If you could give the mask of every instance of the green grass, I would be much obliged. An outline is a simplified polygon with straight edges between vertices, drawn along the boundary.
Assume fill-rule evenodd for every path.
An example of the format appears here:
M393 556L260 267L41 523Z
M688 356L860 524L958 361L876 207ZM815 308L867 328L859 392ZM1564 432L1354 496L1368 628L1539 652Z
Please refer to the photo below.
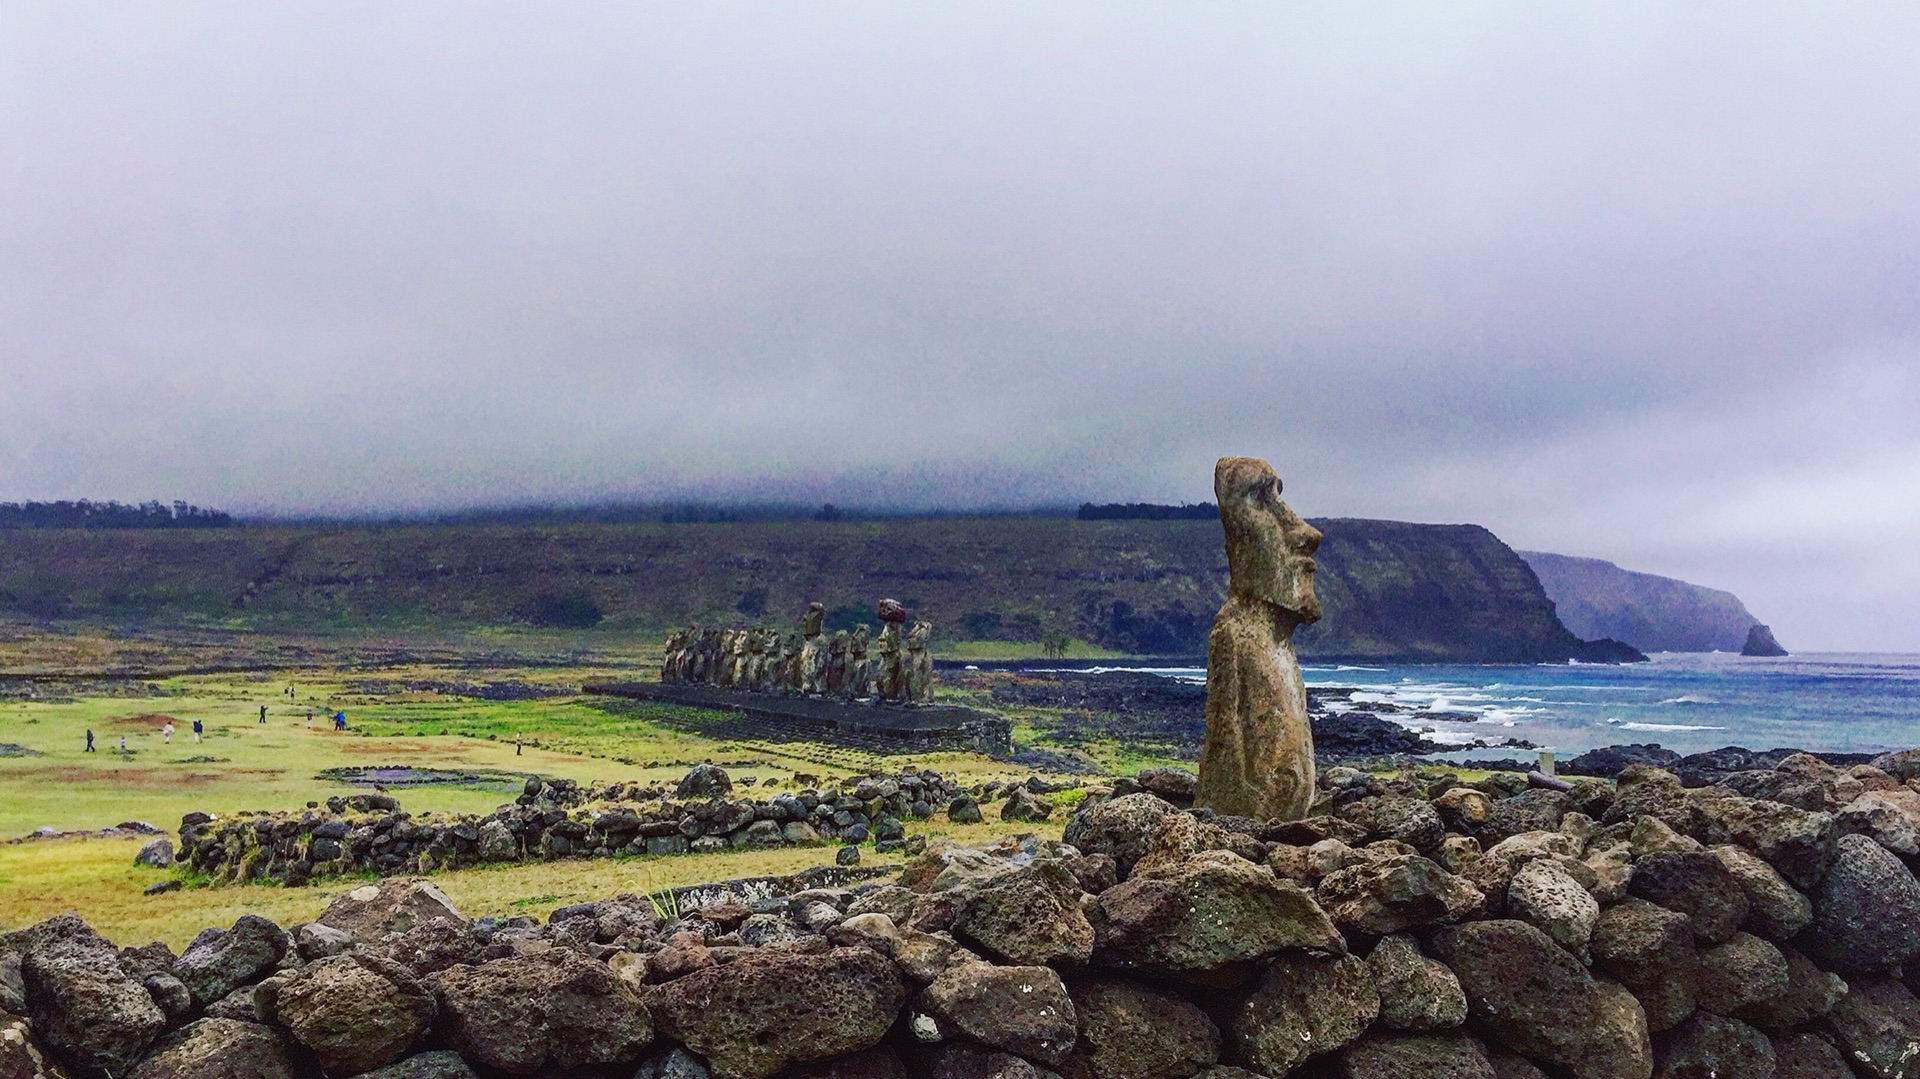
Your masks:
M941 658L958 660L979 661L1039 660L1049 658L1081 660L1088 659L1125 659L1125 653L1116 652L1079 638L1074 638L1060 657L1047 657L1039 641L1001 641L995 640L942 642L938 652Z
M508 681L569 686L600 678L633 677L633 669L561 667L483 670L418 666L374 671L310 670L273 675L194 675L93 688L104 692L65 699L0 701L0 740L38 753L0 761L0 931L73 909L123 944L159 938L177 947L203 928L254 910L286 924L310 919L353 880L312 888L246 887L194 888L151 898L142 889L165 874L131 865L142 839L5 840L44 826L64 831L96 830L129 820L144 820L172 833L185 812L283 811L367 789L320 777L327 769L394 765L564 777L586 782L678 780L689 762L711 759L727 763L734 777L790 786L795 772L844 777L871 763L940 768L970 783L1026 773L975 754L953 752L886 758L814 744L771 744L733 737L728 714L577 695L497 703L406 689L403 683ZM746 875L782 873L832 861L833 849L819 848L482 868L435 875L469 914L543 913L563 903ZM515 792L431 784L392 790L407 811L487 813ZM952 830L972 839L1014 831L1057 832L1059 826L991 824ZM953 827L938 820L911 824L913 834L944 835ZM336 735L325 720L337 707L349 716L350 732ZM195 717L208 727L203 744L194 745L189 728ZM172 744L161 739L163 716L175 719ZM83 750L88 728L96 731L96 753ZM268 705L268 723L257 722L262 703Z

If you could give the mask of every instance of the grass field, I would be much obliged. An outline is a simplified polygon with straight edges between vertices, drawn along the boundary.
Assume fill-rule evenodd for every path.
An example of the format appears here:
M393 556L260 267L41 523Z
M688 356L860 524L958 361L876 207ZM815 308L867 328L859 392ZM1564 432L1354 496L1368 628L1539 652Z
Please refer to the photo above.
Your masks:
M0 700L0 747L0 791L0 931L73 909L122 944L161 939L178 947L201 929L255 910L285 924L310 919L353 880L300 889L260 886L194 889L148 898L141 891L166 873L132 866L141 840L90 838L20 839L38 828L77 833L140 819L173 833L183 813L289 810L334 795L367 790L320 774L330 769L396 766L497 774L491 786L438 784L391 789L406 810L484 813L511 799L526 774L594 781L676 781L693 761L715 760L760 784L791 785L796 771L832 777L909 763L956 773L969 782L1027 774L1025 770L965 752L890 757L813 743L785 744L733 738L728 715L579 694L582 683L638 676L651 665L644 656L631 663L487 668L424 665L179 676L148 680L35 685L36 698ZM562 903L736 876L787 872L832 861L833 847L483 868L439 874L434 878L470 915L542 913ZM484 684L559 695L521 700L484 700L455 692ZM978 839L1012 830L1057 832L1058 825L983 825L953 830ZM916 834L940 835L954 827L939 819L912 824ZM327 717L344 710L350 730L335 734ZM197 717L207 730L199 745L189 731ZM88 729L95 731L96 751L84 750ZM170 719L176 729L170 743L160 733Z

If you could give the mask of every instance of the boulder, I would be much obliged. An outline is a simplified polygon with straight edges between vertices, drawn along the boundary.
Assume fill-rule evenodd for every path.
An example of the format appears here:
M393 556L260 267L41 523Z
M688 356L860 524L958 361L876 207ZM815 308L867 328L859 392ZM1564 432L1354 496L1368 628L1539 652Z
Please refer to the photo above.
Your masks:
M275 987L267 1006L276 1022L287 1028L295 1040L312 1051L321 1068L350 1075L394 1063L433 1022L437 1009L433 993L397 962L361 952L323 958L287 976Z
M1650 1031L1660 1031L1676 1026L1694 1012L1701 973L1700 960L1687 916L1638 899L1628 899L1604 910L1596 923L1591 948L1596 967L1622 982L1641 1001Z
M363 1074L355 1079L476 1079L475 1073L457 1053L445 1050L436 1050L418 1054L396 1063ZM698 1075L672 1076L668 1079L706 1079L704 1068Z
M1337 870L1323 877L1314 893L1319 904L1341 929L1379 936L1428 925L1450 923L1477 911L1484 901L1481 892L1464 878L1450 873L1436 863L1416 854L1398 854Z
M929 1051L922 1067L914 1072L914 1076L926 1079L1062 1079L1057 1073L1038 1066L1015 1055L968 1044L955 1042L940 1045Z
M1568 810L1569 796L1561 791L1545 789L1532 789L1492 802L1487 819L1476 833L1495 841L1514 835L1529 832L1559 830Z
M1827 1019L1839 1045L1861 1074L1879 1079L1913 1079L1920 1069L1920 1003L1902 983L1889 978L1866 976L1850 980L1850 990L1833 1008Z
M33 1041L31 1025L24 1019L10 1014L0 1014L0 1077L7 1079L64 1079L64 1075Z
M1903 782L1920 778L1920 749L1909 749L1884 754L1875 758L1870 762L1873 767Z
M0 946L0 1014L26 1015L26 989L21 965L22 961L19 952Z
M169 839L162 837L150 841L141 847L134 859L136 865L159 869L169 868L174 864L175 856L173 844Z
M1222 1041L1220 1032L1201 1009L1182 998L1125 981L1097 980L1074 986L1070 992L1078 1022L1079 1043L1062 1071L1072 1079L1183 1079L1218 1062Z
M172 974L188 988L196 1005L204 1007L223 998L241 986L255 983L277 968L291 946L289 935L273 922L257 915L248 914L240 917L229 930L209 929L201 932L172 965Z
M319 924L348 933L357 940L377 941L388 934L404 932L420 924L440 917L460 924L466 921L448 897L430 882L399 878L390 878L356 888L335 899L315 921Z
M292 933L297 951L304 960L311 961L328 956L342 953L351 947L354 939L352 935L342 930L316 923L308 923L294 927Z
M899 1057L892 1049L882 1046L791 1069L782 1074L781 1079L908 1079L908 1073ZM699 1075L704 1079L707 1073L703 1070Z
M1788 963L1780 950L1770 943L1752 934L1738 932L1726 943L1704 949L1701 953L1701 976L1698 984L1697 1001L1700 1008L1721 1016L1734 1016L1744 1009L1776 999L1787 992L1789 985Z
M1920 855L1920 793L1905 788L1895 790L1867 792L1839 810L1835 818L1836 829L1843 834L1865 834L1894 854L1908 858Z
M269 1027L258 1023L205 1017L163 1038L127 1079L295 1079L297 1072L278 1035Z
M1093 952L1095 930L1081 909L1079 883L1061 861L1047 859L995 876L967 889L951 929L1002 961L1017 965L1042 965L1062 961L1086 964Z
M1118 970L1135 970L1191 979L1236 978L1245 965L1290 948L1338 949L1343 946L1339 933L1306 891L1228 852L1207 852L1153 874L1133 877L1097 897L1100 915L1093 963Z
M1375 839L1391 839L1406 843L1421 852L1429 852L1435 849L1445 835L1445 826L1438 811L1424 799L1394 795L1366 798L1351 804L1340 812L1343 818L1364 828L1369 836Z
M684 1049L674 1048L650 1058L642 1063L631 1079L710 1079L710 1072L704 1063Z
M519 841L510 828L502 820L490 819L478 826L475 855L480 862L507 862L517 860L520 854Z
M1256 990L1235 1012L1232 1026L1239 1053L1246 1063L1268 1075L1282 1077L1311 1057L1335 1051L1357 1040L1378 1015L1380 1002L1365 961L1353 956L1327 958L1297 952L1283 955L1268 968Z
M1466 1019L1467 1005L1459 981L1445 965L1424 955L1413 938L1403 933L1383 938L1366 959L1380 1002L1379 1022L1388 1029L1417 1032L1458 1028Z
M114 947L75 916L67 913L11 935L8 942L22 957L21 970L34 1037L80 1075L88 1077L124 1076L167 1025L167 1019L138 976L123 965Z
M1445 1035L1390 1033L1372 1033L1346 1049L1341 1056L1340 1079L1498 1079L1495 1071L1479 1040L1462 1034Z
M660 987L648 1003L663 1031L706 1059L717 1079L763 1079L790 1065L826 1059L876 1045L886 1033L907 997L907 986L892 961L866 948L837 948L815 954L763 951L746 954L725 965L704 968Z
M1775 1059L1771 1041L1763 1034L1743 1022L1702 1011L1662 1039L1662 1052L1656 1075L1659 1079L1716 1079L1738 1077L1765 1079L1774 1073Z
M1855 1079L1855 1074L1839 1051L1830 1043L1817 1035L1809 1033L1798 1033L1774 1040L1775 1068L1772 1079Z
M1133 866L1147 851L1163 820L1180 810L1166 801L1148 792L1104 800L1076 811L1067 821L1063 833L1063 841L1088 854L1105 854L1114 858L1122 880L1130 874Z
M1836 830L1833 817L1827 813L1810 812L1775 802L1749 799L1728 793L1719 787L1688 792L1686 814L1689 833L1710 845L1731 844L1747 848L1777 870L1796 887L1808 890L1820 881L1835 857Z
M1167 767L1156 767L1142 770L1133 778L1145 791L1178 805L1190 805L1196 796L1197 778L1194 773L1183 769Z
M1787 971L1786 988L1769 999L1759 1000L1741 1010L1737 1017L1775 1034L1781 1034L1827 1015L1848 991L1848 984L1836 975L1821 970L1799 951L1782 945L1780 949Z
M995 966L984 962L952 966L924 990L919 1002L928 1014L981 1045L1010 1052L1040 1063L1059 1066L1075 1048L1078 1027L1076 1008L1057 972L1042 966Z
M1553 859L1536 859L1519 868L1509 886L1506 908L1509 914L1540 929L1584 964L1590 962L1589 943L1600 912L1599 902L1569 872Z
M1051 815L1053 808L1052 804L1044 800L1024 787L1014 787L1002 805L1001 819L1010 822L1037 822L1047 820Z
M1577 1079L1648 1079L1652 1072L1651 1048L1645 1015L1636 999L1617 983L1595 978L1573 957L1537 928L1518 920L1491 920L1440 929L1431 941L1437 955L1460 979L1473 1021L1507 1048L1569 1072Z
M732 795L733 785L726 770L710 763L701 763L691 768L675 786L673 797L682 800L712 799Z
M434 1029L466 1060L516 1074L532 1074L544 1067L556 1070L633 1060L653 1039L653 1025L635 993L606 965L566 948L500 959L476 966L459 965L430 976L440 1015Z
M1750 905L1744 890L1719 858L1705 851L1655 851L1636 859L1629 890L1635 896L1688 916L1696 940L1707 943L1722 943L1731 937L1748 915Z
M1836 861L1813 897L1814 918L1806 933L1805 950L1817 963L1845 974L1887 972L1920 954L1920 884L1900 860L1866 836L1852 835L1838 839Z
M1729 845L1711 847L1711 852L1728 869L1747 896L1749 903L1748 923L1761 935L1775 941L1790 940L1809 924L1812 918L1811 901L1762 859L1741 848Z

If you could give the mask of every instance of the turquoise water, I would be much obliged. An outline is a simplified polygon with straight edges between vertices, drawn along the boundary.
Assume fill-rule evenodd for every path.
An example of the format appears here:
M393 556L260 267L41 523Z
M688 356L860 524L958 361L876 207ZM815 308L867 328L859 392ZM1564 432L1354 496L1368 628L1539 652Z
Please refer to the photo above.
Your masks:
M1309 686L1354 687L1353 706L1377 711L1382 718L1432 732L1428 737L1444 743L1515 736L1557 751L1563 757L1602 745L1653 742L1685 754L1734 744L1755 750L1779 747L1861 752L1920 747L1920 654L1805 654L1773 660L1725 654L1662 653L1648 663L1616 666L1587 665L1493 666L1315 666L1304 669ZM1204 680L1204 670L1156 670L1169 677ZM1473 751L1470 756L1506 756L1513 751ZM1448 713L1462 718L1443 719L1421 713Z

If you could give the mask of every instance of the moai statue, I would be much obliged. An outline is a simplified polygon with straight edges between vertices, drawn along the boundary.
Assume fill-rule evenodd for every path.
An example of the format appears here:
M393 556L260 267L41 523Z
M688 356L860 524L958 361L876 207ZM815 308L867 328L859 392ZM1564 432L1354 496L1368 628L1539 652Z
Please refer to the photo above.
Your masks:
M849 638L847 631L841 630L835 632L827 647L827 662L822 691L826 696L837 698L843 695L846 684L848 663L847 659Z
M922 620L914 622L906 637L906 655L903 665L905 689L904 696L908 703L919 704L930 700L933 681L933 669L930 641L932 626L930 622Z
M679 636L679 640L673 656L674 670L673 680L677 683L686 683L693 681L693 670L695 662L695 647L700 629L694 625L689 625Z
M849 637L845 680L843 686L843 696L848 700L864 699L871 694L871 662L868 655L869 645L869 630L866 624L860 624Z
M822 635L825 608L823 603L812 602L803 617L802 631L804 638L801 658L798 665L799 677L798 692L807 695L817 695L822 692L826 663L826 640Z
M698 683L706 683L711 681L713 676L714 659L717 649L717 635L715 630L709 629L701 632L694 651L692 674L692 680Z
M747 646L747 664L743 687L753 692L761 691L766 674L767 658L766 653L768 644L766 630L761 627L755 627L748 631Z
M730 688L745 688L749 661L747 652L748 636L746 630L737 629L730 631L731 639L728 646L727 659L727 677L724 685Z
M900 656L900 624L906 621L906 609L890 599L880 599L879 604L879 639L874 640L874 697L880 701L900 701L906 694Z
M662 684L678 681L677 661L683 641L683 631L676 630L668 634L665 641L663 658L659 680Z
M1223 815L1296 821L1308 814L1315 791L1315 767L1306 693L1293 642L1294 630L1321 617L1313 585L1314 555L1322 535L1281 501L1282 483L1269 464L1256 458L1226 457L1216 463L1215 490L1224 530L1229 573L1228 594L1209 635L1205 738L1199 763L1196 804Z
M786 636L783 648L777 689L784 695L798 695L802 692L804 676L802 668L804 652L803 640L799 634L790 632Z

